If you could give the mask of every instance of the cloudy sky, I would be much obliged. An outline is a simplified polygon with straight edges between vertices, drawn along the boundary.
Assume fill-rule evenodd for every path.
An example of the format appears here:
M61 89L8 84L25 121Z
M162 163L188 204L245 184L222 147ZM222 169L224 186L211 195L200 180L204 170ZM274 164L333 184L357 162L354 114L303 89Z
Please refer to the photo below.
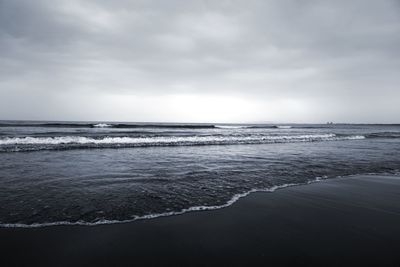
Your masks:
M0 119L89 120L194 122L371 122L387 123L400 122L400 0L313 1L265 0L174 1L126 0L115 1L101 0L0 0Z

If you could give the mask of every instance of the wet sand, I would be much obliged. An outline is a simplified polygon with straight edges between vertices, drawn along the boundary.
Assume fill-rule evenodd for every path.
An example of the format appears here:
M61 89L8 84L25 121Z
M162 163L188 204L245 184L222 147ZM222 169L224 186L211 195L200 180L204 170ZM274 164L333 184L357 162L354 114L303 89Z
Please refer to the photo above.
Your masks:
M129 223L94 226L57 226L37 228L0 228L0 236L1 266L216 266L282 265L335 266L400 266L400 177L392 176L356 176L329 180L308 185L290 187L270 193L254 193L241 199L230 207L211 211L192 212L181 215L138 221Z

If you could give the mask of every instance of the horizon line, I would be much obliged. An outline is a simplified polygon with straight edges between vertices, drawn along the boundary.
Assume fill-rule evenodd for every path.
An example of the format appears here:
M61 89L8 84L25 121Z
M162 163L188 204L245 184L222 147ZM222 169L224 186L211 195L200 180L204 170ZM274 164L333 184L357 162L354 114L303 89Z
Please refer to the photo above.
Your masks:
M149 124L210 124L232 124L236 125L251 124L289 124L287 125L294 124L316 124L339 125L396 125L400 125L400 121L399 123L391 122L393 123L386 123L376 122L372 123L362 122L335 122L331 121L321 122L274 122L270 121L264 122L190 122L168 121L127 121L105 120L61 120L29 119L0 119L0 121L8 121L31 122L79 122L84 123L82 122L105 123L126 123Z

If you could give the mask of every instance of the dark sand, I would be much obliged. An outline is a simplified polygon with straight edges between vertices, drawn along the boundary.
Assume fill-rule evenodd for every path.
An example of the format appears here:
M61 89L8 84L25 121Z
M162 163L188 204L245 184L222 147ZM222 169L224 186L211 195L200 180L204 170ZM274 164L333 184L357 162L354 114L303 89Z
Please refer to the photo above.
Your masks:
M190 266L197 265L214 266L251 265L274 266L279 265L344 266L400 266L400 177L386 176L358 176L348 178L334 179L308 185L291 187L271 193L255 193L240 200L230 207L218 210L188 213L183 215L138 221L130 223L90 227L84 226L58 226L28 229L16 228L0 228L0 266Z

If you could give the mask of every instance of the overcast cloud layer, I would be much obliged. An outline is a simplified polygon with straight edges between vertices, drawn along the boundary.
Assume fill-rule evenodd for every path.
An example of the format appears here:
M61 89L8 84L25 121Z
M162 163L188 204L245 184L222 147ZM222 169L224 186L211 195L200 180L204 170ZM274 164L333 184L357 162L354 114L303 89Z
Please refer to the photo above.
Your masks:
M237 122L369 122L400 123L400 1L393 0L327 1L173 1L39 0L0 0L0 119L101 120L136 121Z

